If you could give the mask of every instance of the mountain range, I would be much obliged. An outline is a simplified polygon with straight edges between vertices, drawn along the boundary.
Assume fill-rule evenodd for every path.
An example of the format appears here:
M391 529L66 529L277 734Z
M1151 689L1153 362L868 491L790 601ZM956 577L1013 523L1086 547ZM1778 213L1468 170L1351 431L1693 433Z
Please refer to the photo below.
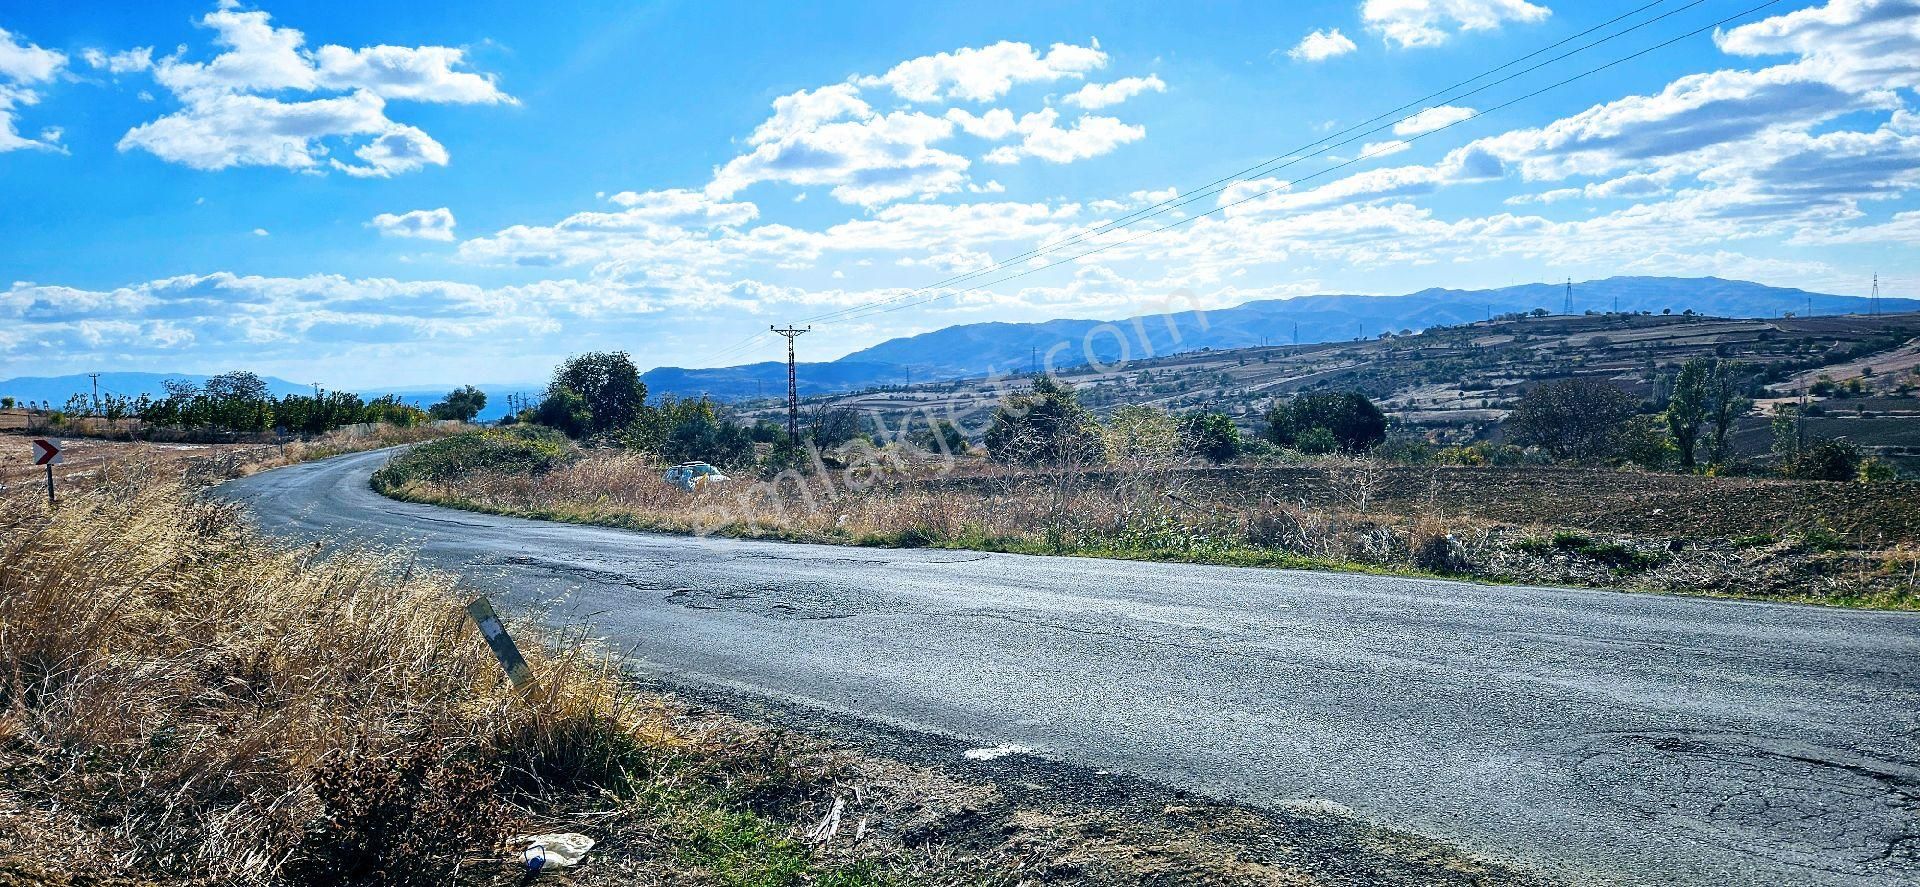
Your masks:
M1569 284L1536 283L1486 290L1430 289L1402 296L1321 295L1251 302L1229 308L1117 319L1060 319L1030 323L991 322L959 325L913 336L892 339L832 361L798 364L798 387L803 396L844 392L870 387L1030 372L1039 364L1066 367L1198 350L1336 341L1481 321L1493 315L1540 310L1561 313L1569 300ZM1728 317L1866 313L1876 308L1869 298L1833 295L1718 278L1617 277L1571 284L1572 311L1685 312ZM771 361L721 368L658 367L641 375L652 395L707 396L729 401L781 395L785 391L786 364ZM47 376L0 380L0 395L60 406L73 394L92 391L88 375ZM133 397L160 393L168 378L205 382L206 375L117 371L100 375L101 390ZM490 396L482 420L505 415L507 393L537 394L542 384L477 385ZM385 389L423 407L439 399L456 384ZM1888 313L1920 310L1920 300L1884 298L1877 309ZM311 387L268 376L267 383L275 396L311 391Z
M1541 310L1560 314L1571 300L1572 312L1685 312L1730 317L1865 313L1875 308L1869 298L1833 295L1718 278L1612 277L1568 285L1539 283L1484 290L1430 289L1402 296L1321 295L1251 302L1225 309L1132 317L1118 320L1061 319L1032 323L976 323L890 340L833 361L799 364L797 375L801 395L827 394L870 387L1005 373L1028 373L1041 364L1063 367L1197 350L1337 341L1479 321L1494 315ZM642 375L651 393L733 400L783 394L786 368L782 361L700 370L661 366ZM1878 310L1889 312L1920 310L1920 300L1883 298Z

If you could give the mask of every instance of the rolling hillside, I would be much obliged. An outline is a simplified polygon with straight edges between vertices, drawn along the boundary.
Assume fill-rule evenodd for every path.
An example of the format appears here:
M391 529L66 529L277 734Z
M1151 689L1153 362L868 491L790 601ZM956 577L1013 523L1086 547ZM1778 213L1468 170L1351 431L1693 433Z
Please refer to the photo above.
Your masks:
M817 395L877 386L1029 371L1037 357L1061 368L1201 350L1350 341L1382 334L1483 321L1491 316L1536 310L1561 313L1567 294L1565 284L1528 284L1491 290L1432 289L1401 296L1324 295L1252 302L1226 309L1110 320L1064 319L1035 323L983 323L962 325L888 341L832 362L801 364L799 375L802 395ZM1824 315L1869 312L1870 300L1714 278L1619 277L1573 284L1573 312L1685 312L1724 317L1780 317L1786 313ZM643 376L652 392L735 400L777 395L784 390L784 364L768 362L746 366L708 369L657 368ZM1883 299L1881 311L1920 311L1920 299Z

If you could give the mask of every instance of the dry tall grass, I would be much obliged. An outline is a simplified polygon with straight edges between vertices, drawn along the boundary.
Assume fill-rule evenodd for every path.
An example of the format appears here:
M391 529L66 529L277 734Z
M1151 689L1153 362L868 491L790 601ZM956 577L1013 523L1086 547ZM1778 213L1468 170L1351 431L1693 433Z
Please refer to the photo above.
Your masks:
M1808 533L1782 533L1743 540L1698 540L1675 547L1671 536L1599 532L1563 523L1518 523L1488 518L1438 499L1439 469L1425 482L1390 491L1393 468L1374 460L1333 455L1315 463L1312 489L1234 484L1228 468L1206 480L1183 464L1148 461L1097 472L1020 470L968 463L951 475L927 466L872 460L844 470L785 475L765 484L750 477L692 494L662 482L656 462L643 455L614 450L590 450L541 474L475 469L432 483L381 484L388 495L487 511L632 528L817 542L958 548L1250 565L1376 570L1485 579L1760 597L1873 607L1920 608L1920 589L1910 579L1912 557L1883 544L1836 551Z
M239 882L355 880L406 871L430 880L472 855L491 856L512 804L573 785L629 779L677 744L658 705L623 694L616 669L587 647L543 657L537 643L523 643L540 679L536 692L521 700L504 685L500 668L466 622L448 577L407 575L380 554L350 553L320 561L314 549L262 541L234 513L136 465L120 465L51 512L30 494L7 497L0 520L0 809L9 809L15 836L0 851L0 870L30 877L86 873Z

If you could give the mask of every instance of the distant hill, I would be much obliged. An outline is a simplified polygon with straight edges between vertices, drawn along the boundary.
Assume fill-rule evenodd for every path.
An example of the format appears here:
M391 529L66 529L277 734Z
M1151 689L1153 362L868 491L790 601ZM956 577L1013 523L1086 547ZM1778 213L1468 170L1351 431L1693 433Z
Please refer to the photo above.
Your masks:
M74 394L92 394L93 380L86 373L46 377L19 377L0 381L0 395L10 396L21 402L47 402L58 408ZM99 377L100 392L136 398L143 394L158 397L164 393L165 380L184 380L202 385L210 376L174 373L124 372L102 373ZM288 394L311 393L311 387L273 377L263 377L273 396L280 397Z
M1115 320L1063 319L1034 323L982 323L962 325L887 341L832 362L800 364L798 376L802 395L840 392L881 385L962 378L996 372L1026 374L1038 359L1062 367L1190 351L1281 344L1338 341L1482 320L1494 315L1543 309L1559 314L1567 296L1565 284L1530 284L1487 290L1430 289L1403 296L1322 295L1252 302L1231 308ZM1616 277L1573 284L1573 312L1692 312L1723 317L1778 317L1788 312L1824 314L1866 313L1871 300L1713 278ZM704 369L659 368L642 375L652 393L737 399L784 394L785 364L772 362L736 367ZM1920 310L1920 300L1888 298L1881 307L1887 312Z
M74 394L91 394L93 381L85 373L47 377L22 377L0 381L0 395L10 396L21 402L47 402L58 408ZM100 374L101 391L137 399L142 393L157 397L164 393L165 380L184 380L203 385L209 377L205 375L170 373L117 372ZM488 396L488 404L478 418L485 420L503 417L507 410L507 393L517 393L535 396L545 387L543 383L478 385ZM441 399L457 385L417 386L356 392L368 398L394 393L404 401L424 408ZM263 377L273 395L278 398L289 394L310 394L313 387L274 377Z

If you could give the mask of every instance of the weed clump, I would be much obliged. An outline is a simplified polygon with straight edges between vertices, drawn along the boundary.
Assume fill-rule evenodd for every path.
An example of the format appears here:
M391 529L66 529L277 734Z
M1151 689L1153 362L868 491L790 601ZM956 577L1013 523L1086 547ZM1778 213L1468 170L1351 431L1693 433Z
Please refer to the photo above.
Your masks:
M1545 555L1561 552L1577 555L1619 570L1644 570L1658 565L1662 559L1659 555L1642 551L1624 543L1598 540L1581 533L1563 531L1554 533L1550 538L1528 538L1516 543L1516 548L1530 554Z

